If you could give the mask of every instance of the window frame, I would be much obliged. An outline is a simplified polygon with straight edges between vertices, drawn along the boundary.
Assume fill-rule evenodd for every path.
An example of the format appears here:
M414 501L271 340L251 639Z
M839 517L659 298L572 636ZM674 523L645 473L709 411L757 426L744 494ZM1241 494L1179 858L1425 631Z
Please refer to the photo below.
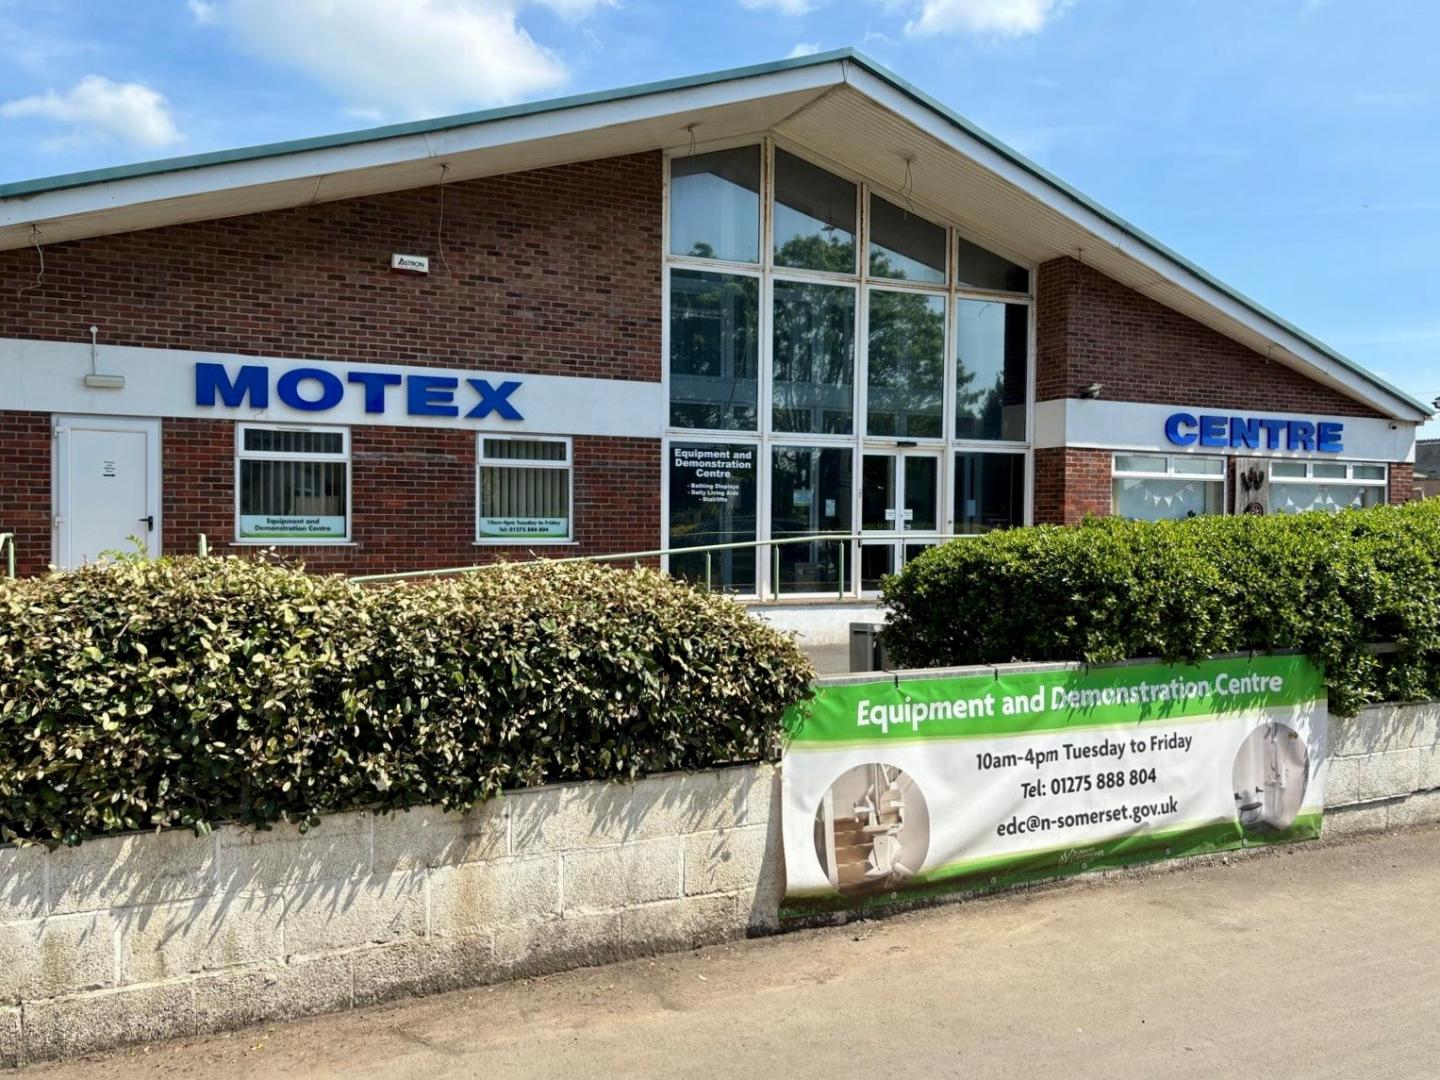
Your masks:
M474 545L492 547L572 546L577 545L576 528L574 436L513 432L492 432L478 431L476 435L474 481ZM565 470L567 477L568 532L566 537L544 538L523 538L481 537L480 532L480 520L482 516L481 473L484 467L506 467L532 469ZM517 441L559 443L566 447L565 461L533 459L493 458L485 456L485 440L510 442Z
M1266 467L1265 505L1267 514L1281 513L1271 506L1271 493L1274 483L1308 485L1318 487L1360 487L1378 489L1382 494L1380 505L1388 503L1391 474L1390 463L1375 461L1333 461L1310 459L1279 458L1270 460ZM1329 465L1344 465L1345 477L1316 477L1313 470L1316 464ZM1275 465L1303 466L1305 475L1296 477L1274 477ZM1384 475L1379 479L1355 477L1354 472L1356 467L1381 468ZM1297 513L1318 512L1303 509Z
M666 420L661 438L660 548L670 546L669 468L672 443L754 444L758 467L755 591L735 594L756 599L774 596L770 560L761 544L771 538L772 450L780 446L845 447L852 449L853 529L858 537L862 495L858 472L865 452L932 448L940 453L938 528L932 532L907 534L913 544L922 536L943 541L972 535L954 533L954 453L1014 453L1023 456L1023 505L1017 508L1017 519L1026 526L1034 521L1034 454L1037 335L1034 294L1040 266L903 189L861 174L800 142L763 130L721 139L674 144L663 151L661 274L661 381ZM760 277L757 429L751 430L676 427L669 422L671 402L670 353L671 272L677 268ZM779 281L848 286L856 292L853 407L851 434L785 432L774 430L774 288ZM945 299L942 437L926 439L868 434L869 291L876 289L937 295ZM760 264L670 254L670 160L693 154L758 144L762 155ZM1027 308L1024 433L1020 439L963 439L955 437L955 311L964 298L1023 305ZM857 204L856 265L854 273L806 270L774 265L774 201L775 151L778 147L855 185ZM942 283L887 278L870 275L871 200L876 196L946 229L946 280ZM962 238L1028 270L1029 292L992 291L956 285L957 250ZM855 539L848 554L846 596L860 597L859 557L862 540ZM810 595L786 592L786 600Z
M347 426L260 422L235 422L235 448L233 477L234 545L273 547L343 546L353 544L353 483L354 477L351 428ZM242 462L247 460L258 461L290 461L332 463L342 462L345 467L345 533L344 537L308 538L244 538L241 526ZM266 451L250 451L245 448L245 434L251 430L307 432L342 435L342 450L340 454Z
M1217 483L1221 485L1219 514L1196 515L1201 516L1229 516L1231 488L1229 460L1225 454L1201 454L1167 453L1163 451L1118 450L1111 452L1111 478L1110 491L1111 515L1120 516L1116 506L1115 480L1119 479L1192 480L1208 483ZM1166 462L1166 471L1138 470L1119 470L1118 459L1123 456L1130 457L1162 457ZM1176 472L1175 462L1187 460L1219 461L1222 469L1217 473Z

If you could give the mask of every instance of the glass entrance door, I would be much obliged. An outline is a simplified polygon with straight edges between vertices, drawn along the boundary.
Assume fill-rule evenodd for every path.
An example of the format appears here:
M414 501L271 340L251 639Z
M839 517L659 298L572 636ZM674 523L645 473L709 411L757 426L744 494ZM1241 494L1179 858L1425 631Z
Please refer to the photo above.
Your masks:
M863 456L861 492L861 532L867 535L860 543L859 566L861 592L877 591L883 575L896 572L904 563L938 540L941 523L941 458L938 449L867 450Z

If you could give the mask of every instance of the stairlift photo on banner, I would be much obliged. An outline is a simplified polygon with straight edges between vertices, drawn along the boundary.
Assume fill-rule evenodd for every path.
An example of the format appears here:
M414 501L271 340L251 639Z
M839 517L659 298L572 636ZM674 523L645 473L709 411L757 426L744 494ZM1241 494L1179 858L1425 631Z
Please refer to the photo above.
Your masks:
M1142 861L1319 837L1323 802L1327 701L1321 670L1304 656L1254 656L1177 665L1149 662L1100 667L881 680L825 686L786 714L788 741L782 764L783 832L787 885L783 916L871 906L951 891L977 890Z

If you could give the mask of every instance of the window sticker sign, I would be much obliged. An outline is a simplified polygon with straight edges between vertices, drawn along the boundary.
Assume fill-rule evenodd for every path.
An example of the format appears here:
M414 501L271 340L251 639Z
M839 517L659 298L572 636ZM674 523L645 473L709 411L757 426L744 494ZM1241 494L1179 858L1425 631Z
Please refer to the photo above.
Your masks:
M479 536L488 539L499 538L520 540L529 539L569 539L569 519L565 517L480 517L479 522Z
M1264 656L1176 665L1151 662L1079 669L984 670L980 673L824 685L785 716L789 740L782 765L783 829L787 884L783 917L879 905L955 891L979 890L1136 862L1319 837L1324 796L1327 702L1321 671L1305 656Z
M346 518L342 515L240 515L240 538L245 539L344 539L346 535Z

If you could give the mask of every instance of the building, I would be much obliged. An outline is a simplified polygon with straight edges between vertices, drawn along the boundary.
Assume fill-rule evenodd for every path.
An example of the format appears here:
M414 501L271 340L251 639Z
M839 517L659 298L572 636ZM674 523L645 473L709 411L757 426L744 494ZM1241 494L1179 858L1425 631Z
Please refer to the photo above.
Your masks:
M432 121L0 186L0 531L13 531L22 571L73 565L137 538L153 552L192 552L203 532L216 552L278 547L317 570L362 573L469 565L502 556L608 553L837 534L851 538L715 551L708 560L714 584L748 595L865 593L908 558L951 535L1115 513L1149 518L1367 505L1410 498L1416 428L1430 410L1226 286L866 58L846 50L751 68ZM703 577L707 559L695 553L669 558L671 571Z
M1414 468L1414 485L1416 498L1432 498L1440 495L1440 439L1423 439L1417 441Z

